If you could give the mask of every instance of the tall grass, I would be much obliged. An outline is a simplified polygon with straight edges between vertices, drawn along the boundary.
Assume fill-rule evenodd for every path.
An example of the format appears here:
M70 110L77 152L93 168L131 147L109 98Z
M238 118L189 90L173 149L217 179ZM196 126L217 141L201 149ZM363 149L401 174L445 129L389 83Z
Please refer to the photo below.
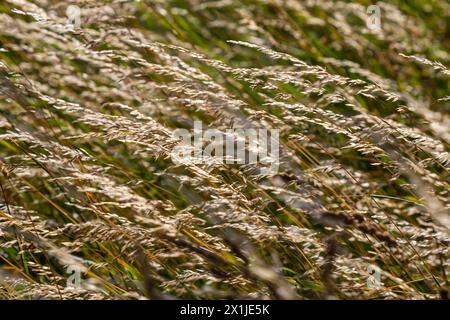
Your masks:
M223 0L63 1L41 0L3 0L0 5L0 298L9 299L251 299L432 299L449 297L449 124L450 5L446 0L378 2L382 15L382 31L372 31L366 27L368 1ZM261 174L259 164L247 165L215 163L175 164L169 155L177 143L172 133L178 128L191 129L195 120L216 128L268 128L280 130L280 167L277 173ZM66 7L73 3L81 8L81 28L67 29ZM381 284L376 287L366 285L370 268L379 267ZM81 280L73 282L74 270L80 271Z

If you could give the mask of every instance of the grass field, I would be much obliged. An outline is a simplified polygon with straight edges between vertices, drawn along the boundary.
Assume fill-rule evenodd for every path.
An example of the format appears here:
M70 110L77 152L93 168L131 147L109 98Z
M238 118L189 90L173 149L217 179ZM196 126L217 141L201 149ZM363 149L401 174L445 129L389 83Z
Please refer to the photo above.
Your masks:
M449 299L450 178L450 4L447 0L411 1L225 0L59 1L47 0L1 0L0 11L0 299ZM205 129L278 131L279 162L275 170L265 171L264 163L234 163L204 161L184 163L174 162L173 153L180 143L175 130L192 131L195 122L201 122ZM373 28L374 13L367 8L373 4L379 9L380 28Z

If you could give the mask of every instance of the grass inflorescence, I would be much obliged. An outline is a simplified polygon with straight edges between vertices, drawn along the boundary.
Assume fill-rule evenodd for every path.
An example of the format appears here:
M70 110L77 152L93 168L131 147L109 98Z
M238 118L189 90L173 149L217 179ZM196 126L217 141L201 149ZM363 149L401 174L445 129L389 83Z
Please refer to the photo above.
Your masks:
M367 28L369 1L221 0L63 1L41 0L3 0L0 9L0 299L437 299L449 295L449 213L450 69L450 4L444 0L380 1L381 30ZM175 163L170 155L179 142L173 134L177 128L192 129L195 120L216 130L260 128L279 130L279 170L264 174L260 164L218 163ZM80 25L68 28L68 5L80 7Z

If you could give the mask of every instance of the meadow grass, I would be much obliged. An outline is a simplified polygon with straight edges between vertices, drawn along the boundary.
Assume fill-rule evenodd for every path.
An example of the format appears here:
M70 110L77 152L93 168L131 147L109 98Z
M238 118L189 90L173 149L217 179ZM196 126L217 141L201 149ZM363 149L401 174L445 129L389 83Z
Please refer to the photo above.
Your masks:
M450 69L450 4L446 0L373 2L369 1L223 0L217 1L185 0L99 1L6 0L0 2L0 299L428 299L449 298L449 213ZM262 173L261 164L175 163L170 155L179 142L173 134L179 128L191 130L196 120L216 130L260 128L279 130L280 158L278 172ZM368 6L378 4L381 14L381 30L367 28ZM80 26L68 28L68 5L80 7ZM380 282L371 287L367 280L378 275Z

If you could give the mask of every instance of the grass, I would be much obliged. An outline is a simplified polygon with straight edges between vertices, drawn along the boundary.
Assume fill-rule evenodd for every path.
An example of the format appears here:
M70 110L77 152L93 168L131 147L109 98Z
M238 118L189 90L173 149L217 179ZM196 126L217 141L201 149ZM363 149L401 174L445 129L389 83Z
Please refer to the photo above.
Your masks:
M0 7L0 299L430 299L449 298L449 121L450 6L445 0L380 2L382 29L376 32L366 27L368 1L288 1L234 0L212 1L189 0L97 1L4 0ZM260 128L280 130L280 170L262 175L262 164L175 163L170 155L179 142L172 133L178 128L192 129L195 120L215 129ZM67 29L66 8L73 3L81 8L81 28ZM368 285L370 268L378 268L381 284L375 287Z

